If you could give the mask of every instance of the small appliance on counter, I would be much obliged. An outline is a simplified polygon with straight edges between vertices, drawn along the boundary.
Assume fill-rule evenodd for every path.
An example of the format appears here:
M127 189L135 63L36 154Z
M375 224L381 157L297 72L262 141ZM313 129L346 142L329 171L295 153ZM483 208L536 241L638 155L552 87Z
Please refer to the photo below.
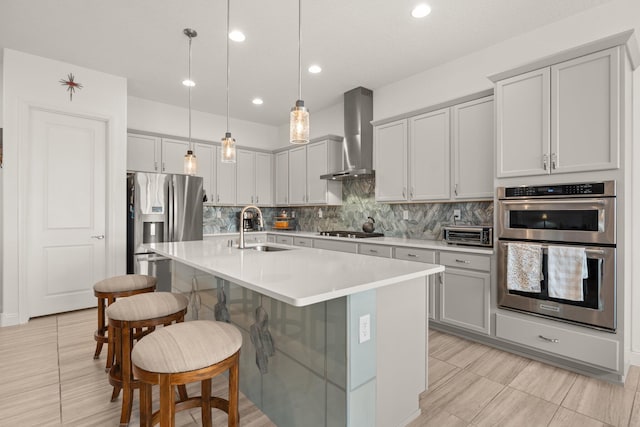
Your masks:
M243 215L242 221L241 223L243 231L247 232L248 231L259 231L260 227L259 225L260 223L259 216L257 213L246 211ZM238 229L240 229L240 211L237 215L238 217Z
M453 225L443 227L443 240L448 244L465 245L491 247L493 246L493 227L489 226L475 225Z
M280 230L295 230L296 226L296 218L292 217L288 214L286 210L282 210L274 219L273 225L273 229Z

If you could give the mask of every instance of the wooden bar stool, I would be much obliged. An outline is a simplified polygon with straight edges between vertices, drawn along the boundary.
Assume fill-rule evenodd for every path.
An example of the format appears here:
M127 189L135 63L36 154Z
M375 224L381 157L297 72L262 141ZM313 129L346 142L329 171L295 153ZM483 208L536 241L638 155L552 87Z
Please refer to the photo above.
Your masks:
M117 398L121 389L123 392L120 425L128 425L130 419L134 389L139 388L139 381L134 378L131 363L131 354L135 330L145 330L136 336L137 339L152 332L159 325L167 326L174 322L182 322L187 311L188 299L184 295L165 292L155 292L136 295L116 301L106 309L106 313L109 319L109 347L113 346L115 354L115 362L109 372L109 382L114 387L111 399L113 401ZM181 400L187 399L186 387L179 388Z
M155 289L157 281L155 277L144 275L126 275L111 277L98 282L93 286L94 294L98 299L98 327L94 334L94 338L96 342L96 349L94 355L94 359L98 359L102 350L103 344L108 343L107 328L108 330L105 312L105 305L109 306L118 298L126 297L142 293L153 292ZM108 346L108 351L105 369L108 371L113 363L113 350L112 346Z
M133 370L135 375L140 381L140 415L141 427L151 427L159 422L161 427L174 426L176 412L201 406L203 427L211 427L212 423L211 409L216 408L228 413L228 426L236 427L239 423L238 401L239 397L239 355L243 337L237 329L229 323L205 320L197 320L172 325L161 329L141 339L134 348L132 354ZM174 387L201 380L201 396L189 398L176 403L174 399ZM229 370L228 382L229 386L228 399L211 396L212 378ZM160 385L160 409L152 413L152 384Z

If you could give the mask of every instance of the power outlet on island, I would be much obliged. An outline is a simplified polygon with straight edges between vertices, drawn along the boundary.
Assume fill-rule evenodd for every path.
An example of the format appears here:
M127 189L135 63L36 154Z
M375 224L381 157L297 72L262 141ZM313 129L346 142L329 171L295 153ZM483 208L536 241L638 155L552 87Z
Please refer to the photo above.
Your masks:
M453 213L454 220L460 220L461 218L461 210L459 209L455 209L454 208Z
M371 338L371 327L370 314L367 314L359 317L359 342L360 344L370 340Z

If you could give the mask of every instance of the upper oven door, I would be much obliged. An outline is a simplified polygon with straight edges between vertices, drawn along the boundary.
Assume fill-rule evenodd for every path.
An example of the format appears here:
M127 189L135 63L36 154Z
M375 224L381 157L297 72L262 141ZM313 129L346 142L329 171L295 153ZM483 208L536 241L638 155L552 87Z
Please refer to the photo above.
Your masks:
M498 207L497 229L499 239L537 240L563 242L572 242L590 244L616 244L616 225L615 198L611 197L596 198L498 200Z

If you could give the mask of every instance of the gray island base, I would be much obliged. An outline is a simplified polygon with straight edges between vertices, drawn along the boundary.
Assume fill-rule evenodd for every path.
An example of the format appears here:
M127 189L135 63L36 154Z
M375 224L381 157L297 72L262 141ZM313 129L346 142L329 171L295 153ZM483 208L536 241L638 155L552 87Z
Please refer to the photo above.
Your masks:
M237 280L217 262L218 274L211 264L204 266L193 260L180 259L180 253L167 247L175 243L156 244L155 251L173 259L173 292L181 292L190 297L188 318L229 321L240 329L243 337L240 371L240 390L278 426L373 426L388 427L405 425L420 415L419 396L427 387L427 288L429 275L442 271L442 266L423 264L418 268L406 261L390 260L390 264L380 267L409 268L396 282L386 280L383 286L359 287L357 292L347 292L338 284L340 296L325 295L322 301L298 306L274 297L274 292L260 292L258 285L245 282L249 274L239 275ZM321 264L323 256L334 257L335 253L312 249L290 250ZM297 280L298 287L315 286L314 281L328 279L313 277L314 267L307 264L308 276L300 275ZM369 262L373 257L341 253L348 263ZM254 257L254 251L245 251L242 257ZM225 257L234 251L243 252L229 247ZM269 275L265 269L258 274ZM291 270L280 273L285 277ZM250 269L261 269L254 265Z

